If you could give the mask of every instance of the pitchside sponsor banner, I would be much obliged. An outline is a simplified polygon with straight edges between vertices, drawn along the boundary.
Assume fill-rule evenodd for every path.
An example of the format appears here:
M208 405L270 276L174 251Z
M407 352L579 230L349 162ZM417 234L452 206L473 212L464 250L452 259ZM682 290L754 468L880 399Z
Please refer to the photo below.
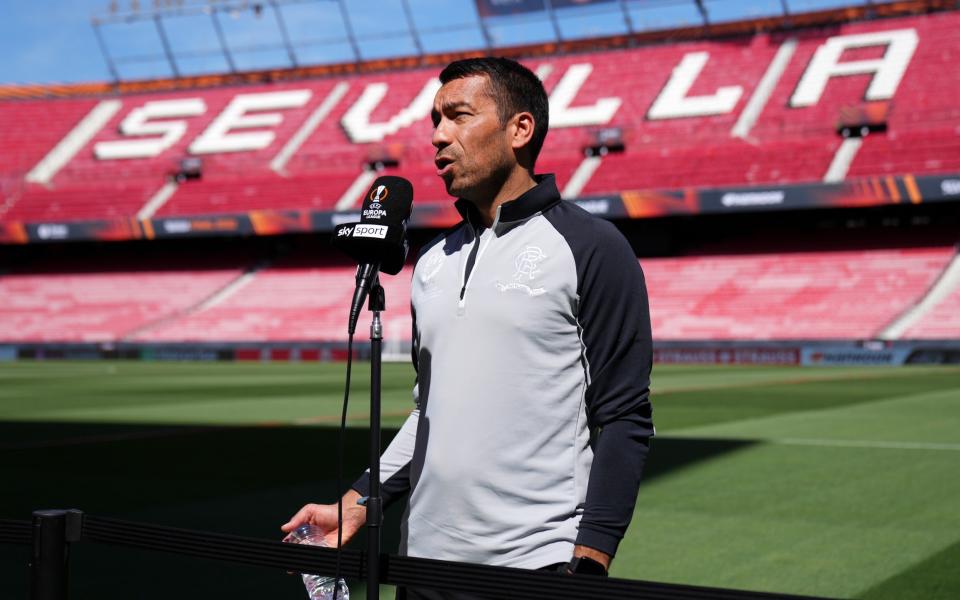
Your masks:
M578 206L599 217L610 219L626 218L637 219L681 215L833 208L849 208L898 204L960 201L960 174L936 176L900 176L870 177L833 184L798 184L773 187L740 187L704 189L626 191L619 195L589 197L573 200ZM285 210L183 217L171 217L141 221L130 218L111 221L84 221L29 223L0 223L0 244L91 240L121 240L162 238L245 235L271 235L311 232L330 232L339 224L361 221L359 212L328 212ZM458 222L460 217L451 201L427 202L414 206L410 222L412 228L446 228Z
M753 364L776 365L797 365L800 361L800 348L752 348L748 347L740 348L732 347L717 348L692 346L688 347L654 348L653 357L654 362L662 364Z
M613 218L622 217L627 215L622 199L615 196L609 197L593 197L575 200L574 202L581 208L594 215L606 218Z
M139 222L132 218L127 219L96 221L82 221L29 223L24 226L27 237L30 242L53 242L83 240L120 241L143 238L143 231Z
M903 365L912 351L910 347L895 347L879 349L873 349L845 346L835 347L817 347L803 348L801 358L801 364L808 366L851 366L862 365L866 366Z
M146 237L155 238L171 238L180 237L248 235L254 233L254 228L250 215L246 214L238 215L214 215L198 217L169 218L149 220L150 229Z

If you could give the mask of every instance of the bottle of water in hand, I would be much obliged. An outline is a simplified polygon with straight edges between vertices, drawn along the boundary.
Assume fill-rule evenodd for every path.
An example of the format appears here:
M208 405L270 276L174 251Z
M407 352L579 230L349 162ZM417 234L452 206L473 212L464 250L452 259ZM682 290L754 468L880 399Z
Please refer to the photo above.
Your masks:
M302 578L310 600L333 600L334 596L335 582L335 577L303 573ZM306 524L299 527L289 535L286 541L308 545L327 547L322 529L313 525ZM345 582L342 578L335 584L338 589L337 600L349 600L349 591Z

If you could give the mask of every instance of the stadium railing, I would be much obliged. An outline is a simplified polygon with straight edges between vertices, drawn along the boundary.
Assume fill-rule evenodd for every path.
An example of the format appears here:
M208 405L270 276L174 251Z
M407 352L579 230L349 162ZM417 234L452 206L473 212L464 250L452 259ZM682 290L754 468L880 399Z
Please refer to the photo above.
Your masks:
M33 513L33 522L0 520L0 543L32 545L31 568L31 600L65 600L68 596L67 581L69 544L88 541L303 573L333 573L337 560L335 550L232 535L162 526L88 515L78 510L42 510ZM814 597L639 581L583 575L572 576L514 568L487 566L410 557L382 555L379 581L386 584L466 593L493 598L521 598L533 600L556 600L590 598L672 600L813 600ZM344 549L341 559L342 575L347 578L365 579L367 564L363 552Z

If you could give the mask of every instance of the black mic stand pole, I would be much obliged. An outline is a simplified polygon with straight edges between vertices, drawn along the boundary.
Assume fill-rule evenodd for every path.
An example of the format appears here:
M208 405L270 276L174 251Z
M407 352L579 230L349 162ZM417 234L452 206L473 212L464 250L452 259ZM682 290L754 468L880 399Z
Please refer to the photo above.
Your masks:
M366 503L367 513L368 544L367 555L367 600L379 600L379 589L382 511L382 500L380 490L381 416L381 367L383 330L380 313L385 309L385 296L378 275L371 286L369 295L368 308L373 314L370 331L371 349L370 443L370 475L369 496Z

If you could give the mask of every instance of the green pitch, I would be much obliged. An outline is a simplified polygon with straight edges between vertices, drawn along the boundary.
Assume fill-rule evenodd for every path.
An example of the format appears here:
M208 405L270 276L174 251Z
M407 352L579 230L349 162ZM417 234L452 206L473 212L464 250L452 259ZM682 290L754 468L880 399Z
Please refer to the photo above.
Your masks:
M960 369L939 367L885 369L706 367L656 367L652 394L658 431L633 523L614 564L613 576L648 580L837 597L884 598L960 598ZM277 537L278 527L301 503L334 499L336 431L342 395L343 365L55 362L0 363L0 517L26 519L34 508L77 507L94 514L263 537ZM281 573L81 543L73 553L72 598L302 598L299 581ZM367 366L361 363L354 371L345 483L366 464ZM385 443L411 409L412 372L407 365L387 364L384 374ZM0 598L26 598L25 547L0 547ZM393 507L387 514L394 530L401 507ZM395 531L384 539L388 549L397 543ZM353 594L364 598L359 582Z

